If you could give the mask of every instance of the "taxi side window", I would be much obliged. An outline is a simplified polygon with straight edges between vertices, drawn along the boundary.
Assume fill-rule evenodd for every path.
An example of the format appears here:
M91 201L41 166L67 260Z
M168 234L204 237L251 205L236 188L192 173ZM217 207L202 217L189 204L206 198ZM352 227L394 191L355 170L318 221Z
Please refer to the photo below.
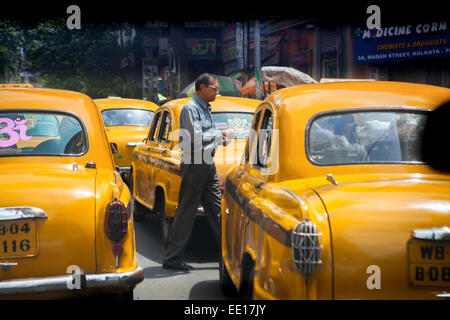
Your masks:
M161 123L161 127L159 131L158 142L166 143L170 143L169 138L169 133L170 133L172 129L172 125L170 113L167 111L165 111L162 117Z
M261 111L257 112L253 126L250 131L248 143L246 147L245 154L245 163L248 163L249 161L250 153L252 149L252 147L256 138L256 133L259 122L261 116L261 112L263 111L259 110Z
M273 115L271 109L266 109L264 115L260 128L257 135L257 149L255 155L256 158L254 163L259 167L263 168L267 167L267 165L271 155L271 150L273 131Z
M152 126L150 130L148 141L155 141L155 137L160 120L161 112L159 112L155 114L153 124L152 122Z

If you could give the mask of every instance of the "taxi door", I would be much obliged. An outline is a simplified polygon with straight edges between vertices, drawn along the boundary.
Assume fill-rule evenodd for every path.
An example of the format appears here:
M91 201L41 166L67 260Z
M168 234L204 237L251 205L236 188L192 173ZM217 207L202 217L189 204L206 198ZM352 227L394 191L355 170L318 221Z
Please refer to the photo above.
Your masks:
M148 190L147 175L149 159L149 149L152 142L151 137L155 135L158 125L159 125L160 113L156 112L147 137L144 144L137 145L133 153L133 187L133 196L141 202L144 203L148 203Z
M180 158L177 157L177 152L173 148L174 142L170 141L172 140L173 115L170 109L165 109L162 117L160 129L157 139L157 147L154 148L155 157L158 159L158 163L155 167L154 179L165 188L165 212L169 217L173 217L175 213L175 208L178 203L178 194L181 181L179 166Z
M262 232L258 225L262 225L261 216L257 209L257 202L263 200L260 194L268 180L268 167L272 146L272 135L274 126L273 115L273 110L269 104L264 104L258 108L252 128L252 139L249 138L249 142L246 149L244 162L236 172L237 188L235 198L235 208L229 223L232 227L234 235L234 240L238 234L238 241L228 243L231 248L229 253L233 262L231 268L235 270L235 274L240 275L242 270L242 263L245 252L256 259L262 242Z
M156 182L154 176L156 161L155 156L154 149L157 145L157 138L161 122L162 112L161 110L157 110L155 114L149 134L147 141L145 155L146 153L145 178L145 188L143 197L145 198L145 202L154 208L155 198L155 192Z
M237 223L240 219L240 215L245 213L241 207L245 199L240 195L239 190L241 180L248 166L251 151L252 152L257 130L263 109L261 107L256 110L252 125L250 130L242 160L238 168L228 175L225 180L225 188L223 205L225 206L222 211L222 230L224 243L223 248L224 259L230 263L230 269L236 269L238 264L239 256L240 250L236 249L240 245L240 241L236 241L236 235L239 234L239 227Z

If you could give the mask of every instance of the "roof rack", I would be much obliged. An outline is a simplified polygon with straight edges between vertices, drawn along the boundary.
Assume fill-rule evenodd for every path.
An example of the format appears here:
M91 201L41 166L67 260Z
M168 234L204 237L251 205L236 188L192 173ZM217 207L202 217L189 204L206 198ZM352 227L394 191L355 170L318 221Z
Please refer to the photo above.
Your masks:
M26 83L22 84L0 84L0 88L31 88L35 87L31 84Z

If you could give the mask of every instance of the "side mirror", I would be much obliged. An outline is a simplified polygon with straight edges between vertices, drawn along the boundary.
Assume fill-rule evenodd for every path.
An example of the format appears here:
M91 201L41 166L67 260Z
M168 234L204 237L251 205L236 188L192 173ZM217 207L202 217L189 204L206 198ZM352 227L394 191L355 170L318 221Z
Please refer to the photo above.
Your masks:
M118 152L118 148L116 143L110 143L110 146L113 154L117 154Z
M445 143L448 142L449 133L450 129L448 125L450 118L450 101L443 104L436 109L430 112L427 117L423 134L421 149L422 160L434 169L446 173L450 173L450 156L448 152L446 152L447 146Z

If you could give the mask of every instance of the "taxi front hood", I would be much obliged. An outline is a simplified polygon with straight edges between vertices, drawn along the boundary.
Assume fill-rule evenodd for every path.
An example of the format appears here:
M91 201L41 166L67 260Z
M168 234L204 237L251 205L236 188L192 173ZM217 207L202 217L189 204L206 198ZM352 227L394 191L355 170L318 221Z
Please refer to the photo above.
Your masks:
M336 176L337 186L331 183L313 188L322 200L327 212L331 230L334 261L335 291L335 298L391 299L414 298L431 298L428 292L411 289L408 284L408 261L407 244L411 237L413 230L420 229L441 228L450 225L450 181L448 177L441 176L440 178L423 175L417 178L399 177L393 179L366 181L357 180L344 182L344 178ZM382 277L381 290L369 290L366 283L369 266L378 266Z

